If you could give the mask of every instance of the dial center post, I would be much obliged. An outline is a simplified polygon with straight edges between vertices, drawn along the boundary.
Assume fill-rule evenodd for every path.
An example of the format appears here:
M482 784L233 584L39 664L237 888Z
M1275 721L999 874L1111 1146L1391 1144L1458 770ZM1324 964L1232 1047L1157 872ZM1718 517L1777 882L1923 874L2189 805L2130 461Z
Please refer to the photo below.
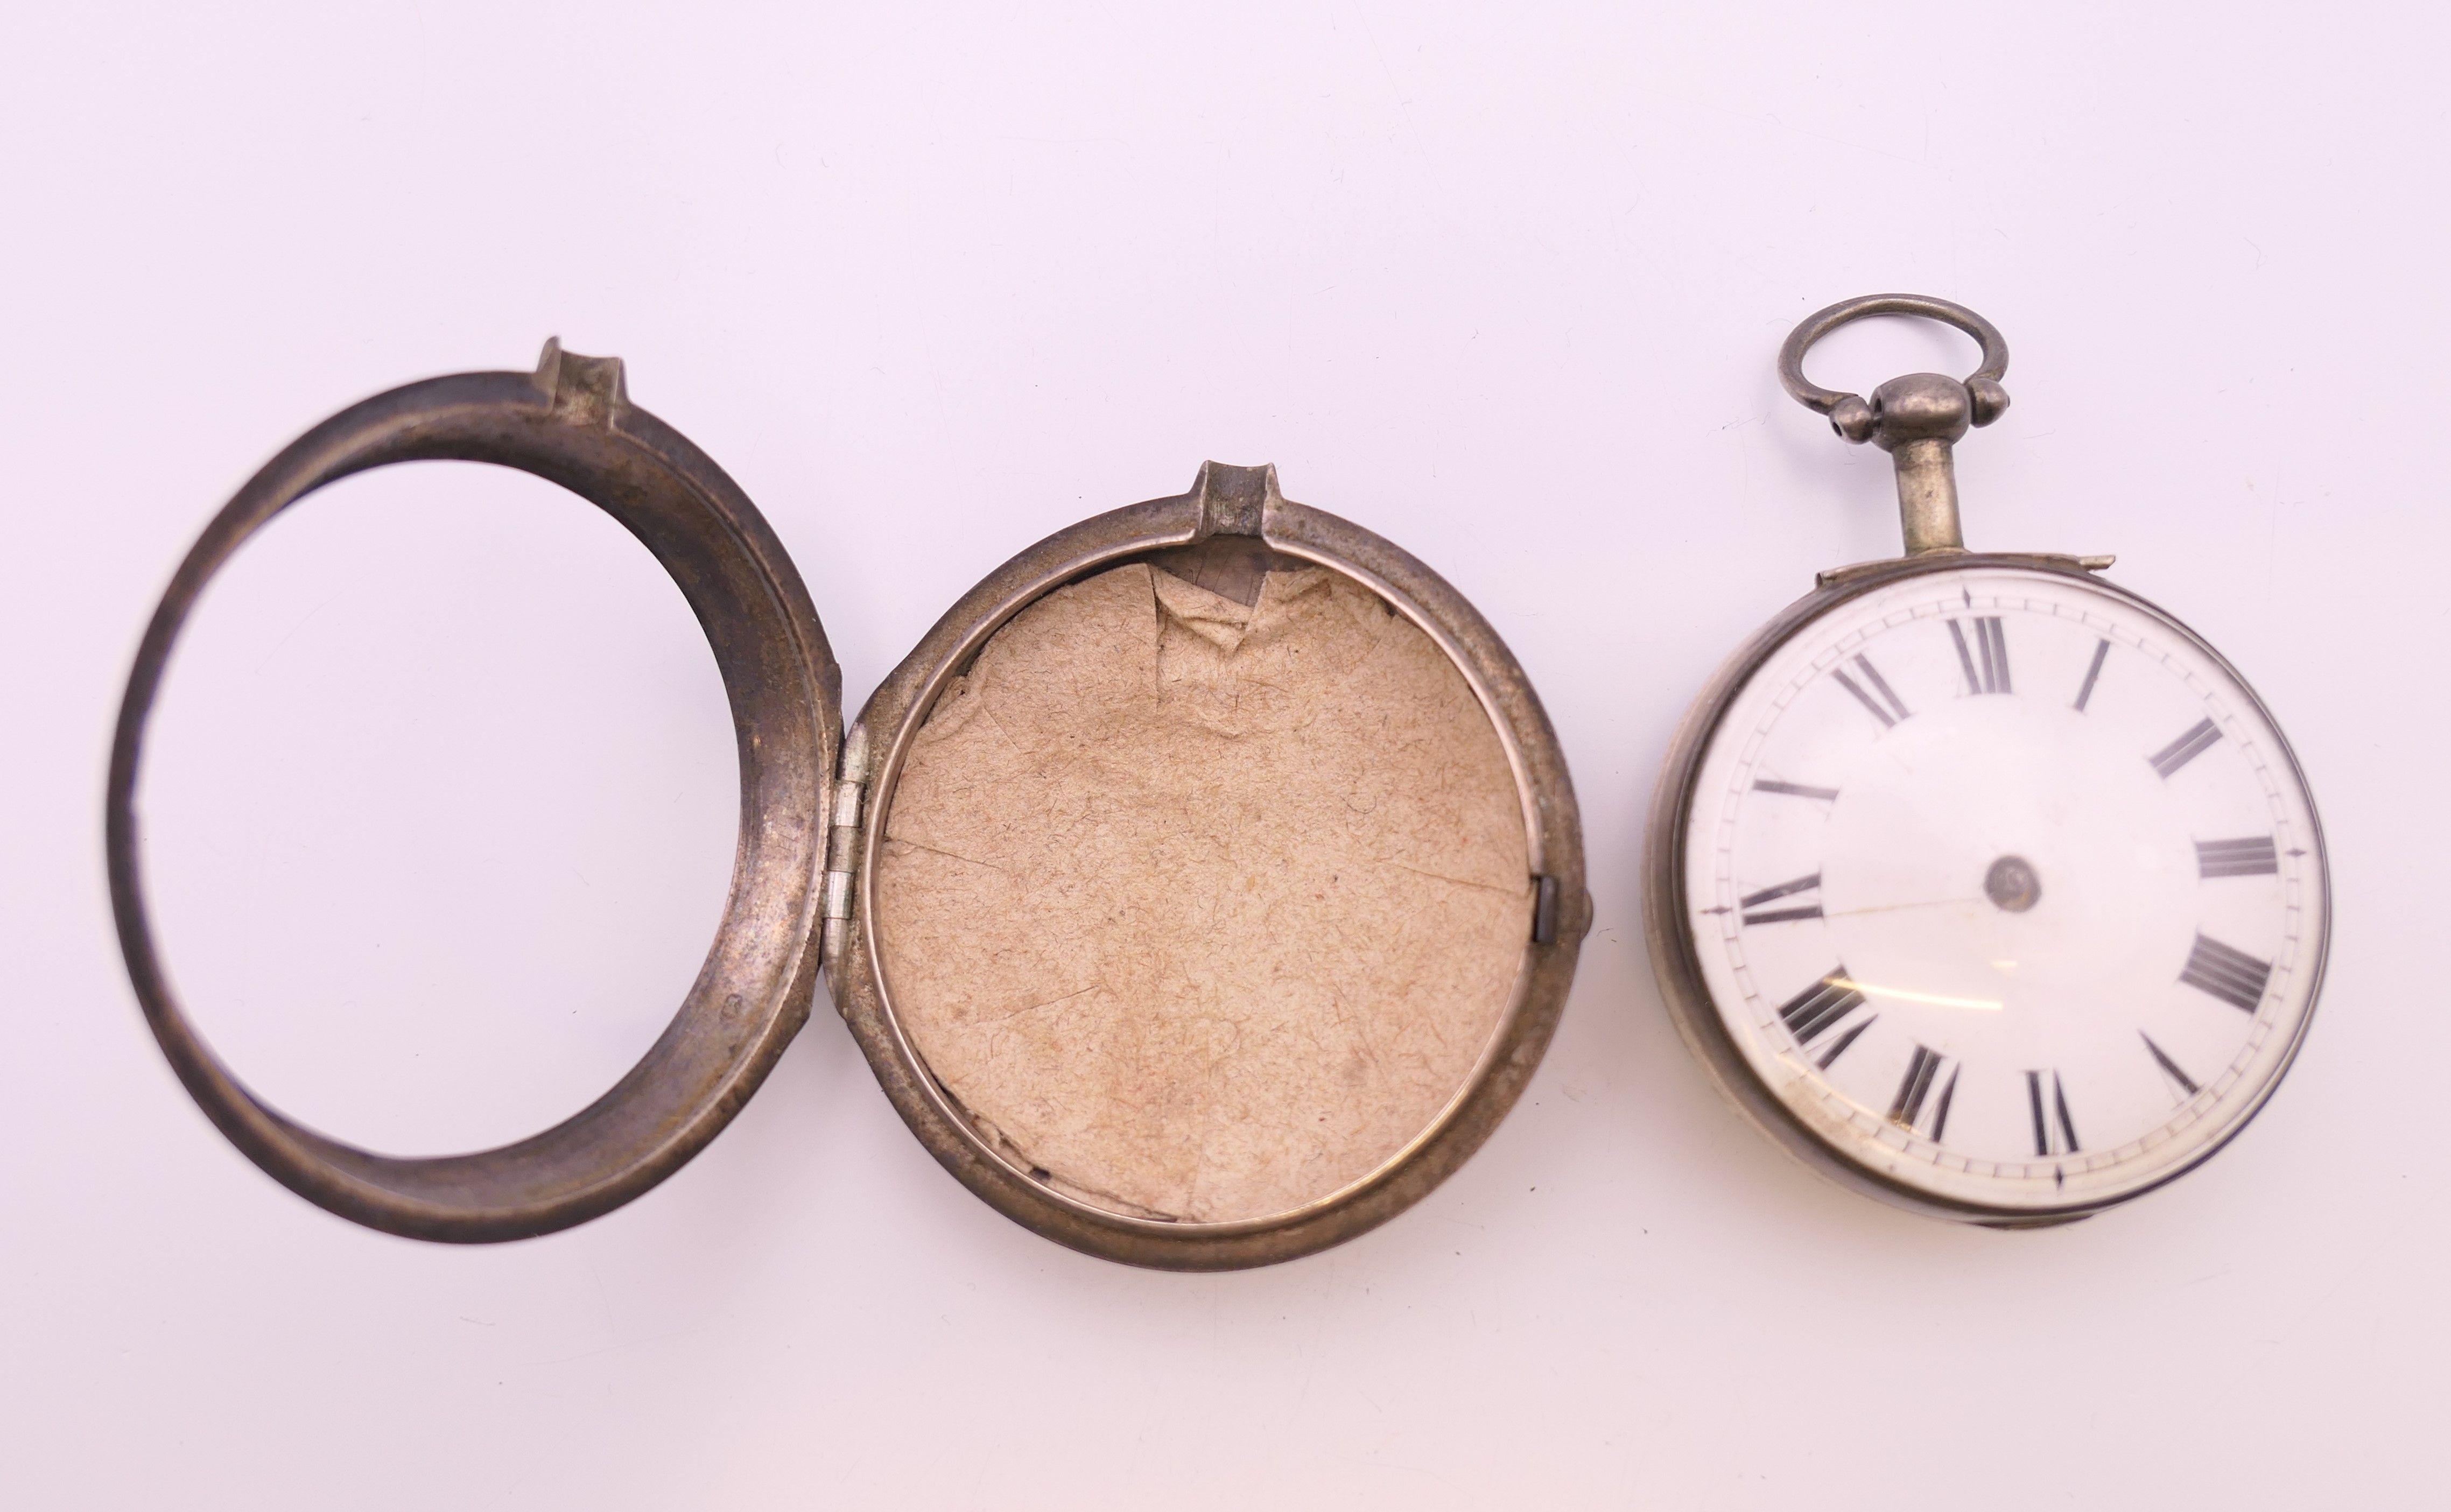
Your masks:
M1984 892L1994 905L2006 912L2022 913L2032 908L2041 896L2040 880L2032 865L2022 856L2008 854L1993 861L1985 875Z

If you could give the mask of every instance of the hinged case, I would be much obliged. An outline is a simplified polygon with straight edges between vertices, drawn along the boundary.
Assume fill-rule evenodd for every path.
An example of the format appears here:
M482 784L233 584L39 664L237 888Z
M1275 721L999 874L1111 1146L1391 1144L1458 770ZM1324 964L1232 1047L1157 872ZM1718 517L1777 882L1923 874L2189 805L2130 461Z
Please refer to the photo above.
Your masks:
M827 893L826 969L836 1004L898 1110L935 1157L984 1200L1032 1230L1104 1257L1168 1268L1222 1268L1281 1261L1334 1244L1385 1221L1435 1187L1480 1145L1520 1093L1556 1027L1588 921L1578 812L1559 749L1527 679L1494 631L1447 582L1392 543L1338 517L1284 500L1272 467L1233 467L1208 462L1187 493L1110 511L1059 532L1014 557L956 603L878 688L844 740ZM950 677L999 629L1043 594L1117 562L1189 550L1207 574L1260 573L1272 559L1330 568L1363 585L1423 631L1459 667L1497 730L1519 791L1537 899L1513 1000L1471 1075L1442 1114L1376 1172L1314 1204L1278 1216L1226 1224L1177 1223L1126 1216L1065 1195L998 1152L934 1076L896 1017L878 961L877 918L869 902L887 815L911 742Z
M688 441L629 402L618 360L578 358L549 343L536 373L472 373L408 385L343 411L274 459L218 516L179 571L138 654L114 748L108 831L113 895L132 980L159 1039L194 1097L245 1153L300 1194L363 1224L430 1240L488 1241L545 1232L598 1215L645 1191L701 1149L753 1093L808 1011L820 961L835 1004L893 1105L935 1158L983 1200L1037 1233L1107 1259L1174 1269L1224 1269L1285 1260L1353 1237L1415 1203L1478 1149L1521 1092L1556 1028L1589 917L1577 806L1556 738L1522 671L1480 615L1432 570L1367 529L1282 498L1273 468L1204 465L1191 490L1086 519L1019 553L953 605L843 731L838 671L796 570L747 497ZM1511 1000L1461 1088L1418 1135L1359 1180L1288 1211L1226 1223L1173 1222L1109 1209L1061 1189L996 1147L931 1070L894 1007L873 901L881 848L913 740L950 680L1011 619L1044 596L1107 568L1144 560L1225 592L1252 592L1271 568L1325 567L1360 585L1426 636L1461 674L1496 733L1520 800L1533 900ZM658 557L696 611L722 671L740 740L743 808L731 900L697 986L649 1055L593 1107L528 1141L478 1154L408 1160L364 1152L295 1125L256 1100L211 1054L185 1019L153 950L139 876L135 790L144 724L179 630L206 580L249 534L323 483L371 466L426 457L513 465L563 484L615 516Z

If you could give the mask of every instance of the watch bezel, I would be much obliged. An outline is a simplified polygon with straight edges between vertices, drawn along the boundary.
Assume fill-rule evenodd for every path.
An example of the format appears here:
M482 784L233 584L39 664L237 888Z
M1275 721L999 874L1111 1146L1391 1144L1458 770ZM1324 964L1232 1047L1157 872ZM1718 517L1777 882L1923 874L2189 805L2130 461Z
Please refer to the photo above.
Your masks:
M1815 589L1786 606L1722 664L1687 711L1670 743L1649 810L1643 866L1645 935L1663 1000L1680 1036L1724 1095L1772 1141L1821 1175L1852 1190L1926 1216L1999 1227L2048 1227L2078 1220L2141 1197L2197 1168L2238 1136L2268 1102L2294 1063L2319 1004L2329 947L2331 893L2327 854L2310 785L2280 725L2245 677L2206 639L2147 598L2098 577L2094 560L2039 554L1947 552L1869 563L1822 574ZM2186 640L2231 679L2274 737L2275 748L2306 805L2314 871L2321 884L2305 1008L2271 1070L2241 1108L2226 1115L2226 1128L2185 1161L2139 1185L2101 1197L2045 1207L1995 1205L1948 1198L1871 1168L1805 1123L1762 1081L1730 1031L1703 974L1686 884L1688 839L1696 778L1724 718L1756 672L1806 627L1848 603L1918 577L2002 569L2039 571L2076 580L2127 604Z

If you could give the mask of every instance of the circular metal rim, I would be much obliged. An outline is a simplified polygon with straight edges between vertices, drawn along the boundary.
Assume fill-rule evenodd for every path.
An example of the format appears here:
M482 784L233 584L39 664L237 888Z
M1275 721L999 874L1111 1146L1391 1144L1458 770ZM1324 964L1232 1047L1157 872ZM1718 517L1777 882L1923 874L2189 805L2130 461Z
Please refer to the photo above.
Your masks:
M1539 1062L1560 1016L1588 917L1578 813L1558 740L1524 675L1495 632L1448 583L1392 543L1327 513L1281 501L1271 486L1259 536L1271 548L1342 571L1378 591L1440 642L1464 671L1501 734L1524 796L1531 869L1557 879L1560 909L1555 942L1529 942L1510 1010L1455 1099L1412 1143L1362 1181L1293 1212L1230 1224L1173 1224L1117 1214L1057 1195L991 1151L930 1075L892 1012L877 961L872 884L895 763L951 670L1028 602L1099 565L1206 536L1199 493L1127 507L1064 529L1013 558L953 607L880 687L856 723L883 747L866 797L853 924L831 978L844 1014L891 1101L931 1153L975 1194L1024 1227L1090 1255L1153 1268L1208 1272L1286 1262L1354 1238L1413 1206L1466 1161L1509 1111Z
M1691 705L1670 745L1646 819L1644 923L1648 948L1665 1005L1681 1037L1721 1092L1775 1144L1835 1184L1923 1216L2005 1228L2049 1227L2081 1219L2147 1195L2199 1168L2243 1132L2285 1080L2319 1008L2331 935L2331 889L2328 855L2312 791L2281 726L2242 674L2200 635L2151 601L2057 557L1989 552L1903 559L1809 593L1776 616L1731 657ZM1801 629L1842 604L1917 575L1998 568L2039 570L2074 578L2136 607L2187 639L2230 677L2273 734L2282 758L2306 798L2317 873L2323 881L2321 938L2310 968L2307 1008L2271 1074L2216 1141L2146 1185L2104 1199L2054 1208L1998 1207L1948 1200L1865 1168L1814 1132L1764 1086L1734 1042L1701 975L1685 889L1686 834L1696 776L1722 719L1754 673Z
M650 1189L703 1149L754 1092L807 1015L818 962L814 937L828 817L824 792L840 736L839 677L803 583L763 518L733 481L680 434L627 401L619 361L566 355L549 342L537 372L473 372L415 383L356 403L305 433L263 467L209 523L173 577L140 644L117 722L106 804L106 850L113 908L131 983L159 1044L192 1098L231 1142L277 1181L335 1214L396 1235L445 1242L496 1242L552 1232L607 1212ZM645 544L678 585L709 637L733 711L741 761L741 815L734 871L720 930L690 992L656 1045L610 1090L569 1119L525 1140L486 1151L428 1158L385 1157L320 1134L259 1101L214 1055L182 1010L156 949L142 883L137 790L144 730L180 631L210 579L251 535L322 485L376 466L415 460L461 460L510 466L559 484L615 517Z

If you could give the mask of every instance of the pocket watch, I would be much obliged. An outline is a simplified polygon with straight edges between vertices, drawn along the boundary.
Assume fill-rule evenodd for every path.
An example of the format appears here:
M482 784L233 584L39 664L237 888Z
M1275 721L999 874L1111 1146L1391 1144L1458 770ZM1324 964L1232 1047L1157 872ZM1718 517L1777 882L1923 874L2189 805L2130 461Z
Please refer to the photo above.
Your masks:
M930 1152L978 1197L1035 1232L1108 1259L1170 1269L1223 1269L1280 1262L1344 1241L1403 1211L1461 1165L1504 1117L1536 1069L1561 1011L1588 918L1576 800L1555 736L1527 678L1492 628L1449 583L1394 544L1339 517L1284 500L1272 468L1205 464L1189 492L1098 514L1019 553L951 609L845 729L838 671L804 581L762 515L711 458L628 398L622 364L548 345L536 372L472 372L416 383L363 401L312 428L268 462L212 520L174 576L140 645L117 724L105 810L108 875L123 952L148 1024L186 1089L227 1138L272 1177L335 1214L399 1235L453 1243L515 1240L587 1222L647 1192L704 1148L752 1096L809 1014L819 975L887 1095ZM497 1150L402 1159L362 1149L299 1125L254 1096L196 1032L155 947L143 888L137 788L145 725L183 625L209 579L256 530L325 483L374 466L430 458L504 464L558 482L618 520L672 575L710 638L737 732L741 801L735 865L719 930L695 985L651 1051L603 1096L555 1128ZM1343 827L1324 837L1270 796L1303 787L1305 750L1236 776L1252 803L1226 815L1191 860L1113 846L1118 804L1182 814L1219 784L1195 761L1066 800L988 763L954 776L963 793L999 795L1009 823L1071 827L1033 836L1039 855L1084 836L1081 852L1174 869L1161 882L1067 871L1062 889L1015 894L1048 914L963 919L918 939L875 899L896 842L897 799L939 706L959 702L997 633L1095 575L1167 572L1138 588L1186 607L1188 657L1257 625L1271 574L1287 574L1357 667L1401 641L1418 697L1441 703L1484 757L1478 815L1506 867L1475 881L1438 874L1456 843L1451 792L1409 792L1402 781L1312 795ZM914 1028L897 975L971 950L965 979L995 989L1016 960L1091 973L1072 943L1136 907L1208 939L1236 908L1251 960L1192 959L1149 995L1112 991L1101 1039L1054 1014L1014 1031L1052 1086L1086 1058L1124 1089L1111 1107L1051 1109L1054 1093L987 1118ZM1159 1097L1134 1100L1113 1026L1162 1008L1179 1014L1171 1031L1136 1042L1145 1058L1188 1053L1216 1141L1239 1151L1246 1202L1175 1212L1113 1198L1023 1147L1030 1118L1154 1142ZM1473 1031L1369 1040L1351 989L1400 1011L1456 981L1405 959L1405 940L1454 950L1440 922L1466 914L1480 922ZM1409 1100L1330 1161L1316 1153L1375 1068L1393 1068ZM1202 726L1182 743L1229 762L1252 745L1207 683L1186 679ZM1348 743L1370 776L1397 744L1452 761L1423 731L1364 720ZM1120 637L1083 636L1037 691L1078 696ZM1331 971L1285 947L1269 933L1342 942ZM1382 877L1368 930L1345 902L1360 873ZM1276 1015L1262 1027L1216 1006L1236 984ZM1205 1153L1178 1117L1164 1156ZM1310 1151L1309 1185L1271 1169ZM1290 1067L1306 1077L1297 1098L1268 1074ZM1370 814L1402 815L1402 833L1371 832ZM1298 743L1312 726L1284 719L1277 734ZM1283 657L1303 649L1290 631L1269 643Z
M1685 1041L1737 1107L1779 1144L1840 1184L1925 1214L2006 1227L2068 1222L2138 1196L2195 1168L2234 1137L2275 1090L2304 1037L2324 974L2330 895L2314 800L2281 730L2238 671L2166 611L2101 579L2112 558L1967 551L1961 538L1951 447L2005 410L2006 343L1980 315L1937 298L1884 294L1831 305L1796 327L1778 359L1785 388L1852 443L1873 442L1893 458L1906 555L1830 571L1729 659L1684 717L1656 792L1646 847L1646 932L1665 1000ZM1926 372L1890 380L1867 399L1816 386L1802 374L1805 352L1834 327L1870 315L1916 315L1951 324L1982 344L1982 364L1964 382Z

